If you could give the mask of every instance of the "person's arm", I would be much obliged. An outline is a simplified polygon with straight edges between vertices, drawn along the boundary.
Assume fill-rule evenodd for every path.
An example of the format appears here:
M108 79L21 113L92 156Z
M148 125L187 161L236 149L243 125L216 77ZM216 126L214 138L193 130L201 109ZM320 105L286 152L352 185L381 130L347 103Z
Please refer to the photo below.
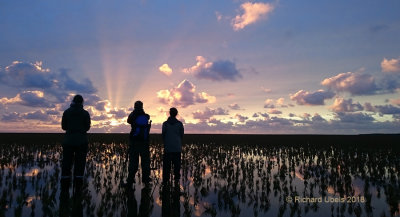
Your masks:
M163 142L165 140L166 128L166 124L165 121L162 125L162 136Z
M91 121L90 116L88 112L86 112L85 128L86 132L88 131L89 131L89 130L91 126Z
M61 125L62 129L66 131L67 129L67 119L65 117L65 110L62 117Z
M184 132L184 128L182 123L181 122L181 126L180 133L181 139L183 139Z
M130 113L127 120L127 123L132 124L133 119L132 121L132 115L133 117L132 113Z

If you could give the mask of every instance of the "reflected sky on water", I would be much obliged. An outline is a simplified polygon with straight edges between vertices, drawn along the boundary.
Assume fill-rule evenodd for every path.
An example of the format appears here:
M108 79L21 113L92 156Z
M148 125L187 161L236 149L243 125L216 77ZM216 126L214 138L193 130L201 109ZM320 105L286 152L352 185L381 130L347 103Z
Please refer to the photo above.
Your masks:
M240 145L188 144L184 145L182 156L182 176L179 185L164 188L161 184L162 170L162 145L151 144L151 169L152 185L147 187L140 182L140 171L137 175L134 190L128 191L120 187L120 182L126 180L128 164L126 153L127 144L96 144L89 144L84 187L78 200L71 192L66 196L60 193L60 161L61 145L1 145L0 194L1 215L10 216L56 216L62 213L77 216L168 216L172 215L191 216L320 216L320 214L338 216L399 216L400 198L400 182L398 172L400 168L398 150L390 147L375 148L352 145L343 146L339 145Z

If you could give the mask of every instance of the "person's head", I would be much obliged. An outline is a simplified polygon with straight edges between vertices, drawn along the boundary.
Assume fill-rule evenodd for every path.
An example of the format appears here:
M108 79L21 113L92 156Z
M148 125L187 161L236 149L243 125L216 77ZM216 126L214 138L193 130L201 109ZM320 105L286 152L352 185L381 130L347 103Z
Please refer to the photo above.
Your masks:
M178 110L176 108L172 107L172 109L171 107L169 112L171 117L176 117L178 113Z
M80 95L75 95L73 98L72 102L76 104L83 104L84 101L82 96Z
M134 104L134 109L143 109L143 102L139 101L136 101Z

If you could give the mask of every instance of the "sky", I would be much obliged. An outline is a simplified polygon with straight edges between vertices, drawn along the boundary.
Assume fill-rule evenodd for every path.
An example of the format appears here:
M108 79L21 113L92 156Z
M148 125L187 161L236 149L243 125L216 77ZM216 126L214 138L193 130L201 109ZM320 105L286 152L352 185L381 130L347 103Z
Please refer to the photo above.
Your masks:
M74 95L81 94L85 100L84 107L91 114L92 124L90 132L128 133L131 127L125 122L136 100L142 100L145 111L150 115L153 122L151 132L160 133L161 124L168 118L168 109L175 106L179 110L178 119L184 123L185 133L294 134L339 134L400 133L400 6L400 0L364 0L344 1L320 0L298 1L294 0L252 1L243 0L195 1L172 0L136 1L121 0L113 1L54 1L6 0L0 3L0 132L62 132L60 122L64 110L68 108Z

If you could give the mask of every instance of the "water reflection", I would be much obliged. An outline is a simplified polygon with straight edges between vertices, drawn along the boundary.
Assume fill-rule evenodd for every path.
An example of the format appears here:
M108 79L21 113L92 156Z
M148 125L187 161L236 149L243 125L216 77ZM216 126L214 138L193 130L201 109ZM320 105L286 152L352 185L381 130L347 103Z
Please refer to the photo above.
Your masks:
M164 185L166 186L162 186L162 191L161 189L160 195L162 203L162 216L165 217L179 217L180 215L180 186L178 185L174 187L170 185Z
M70 197L69 190L70 189L62 188L61 189L59 200L59 216L62 217L70 217L68 216L80 217L84 216L83 213L83 203L82 196L80 192L77 192L72 195L72 197Z
M400 188L399 169L400 171L399 150L390 146L381 147L375 146L349 145L345 146L337 145L243 145L185 144L182 154L182 175L180 185L170 186L161 186L162 168L161 162L162 150L161 145L153 144L151 148L151 162L153 185L145 186L141 181L140 172L136 178L135 190L128 191L120 187L120 182L126 179L127 171L126 144L95 144L90 145L86 168L86 177L79 195L70 194L70 189L63 191L60 185L60 147L53 145L13 145L11 149L9 145L0 145L0 196L1 216L167 216L298 216L318 216L322 213L335 216L399 216ZM318 198L327 199L347 198L345 202L330 201L321 203L316 200L289 201L288 197L295 198Z

